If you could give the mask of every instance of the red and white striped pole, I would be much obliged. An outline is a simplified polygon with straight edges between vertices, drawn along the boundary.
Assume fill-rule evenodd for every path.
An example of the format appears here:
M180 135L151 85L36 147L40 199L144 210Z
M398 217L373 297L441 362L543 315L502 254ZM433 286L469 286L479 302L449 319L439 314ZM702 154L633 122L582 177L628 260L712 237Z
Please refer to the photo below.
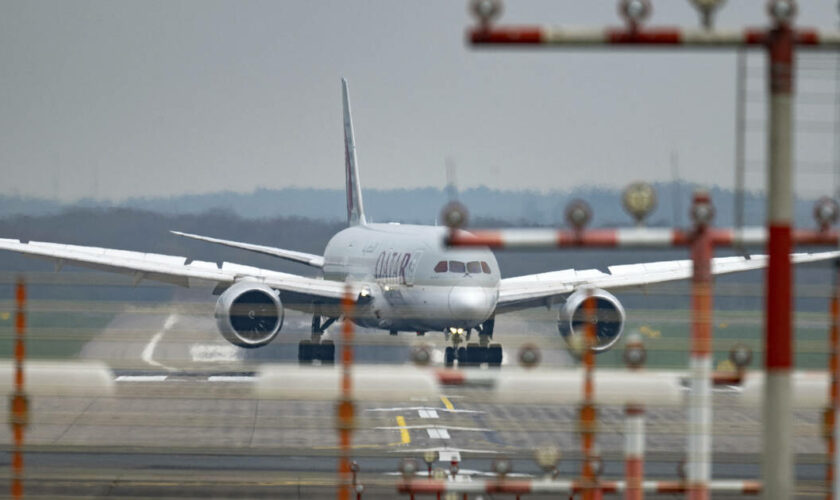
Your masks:
M689 498L697 500L709 499L708 486L711 476L711 380L712 365L711 352L713 302L711 265L713 249L708 226L714 216L714 212L708 192L700 191L695 193L691 212L694 223L694 233L691 246L691 253L693 265L692 284L692 332L690 365L691 379L691 390L689 398L689 414L687 476Z
M763 425L764 458L763 477L766 499L788 499L793 497L791 370L793 361L791 281L792 273L790 259L791 244L792 198L792 129L795 34L789 23L793 11L786 18L775 12L775 27L769 32L767 41L770 97L768 148L769 165L768 172L768 248L769 260L766 274L765 341L765 359L766 381L764 390ZM793 1L787 3L793 8Z
M353 360L353 350L352 346L354 333L352 319L355 306L350 286L348 282L341 304L344 317L342 332L342 349L341 366L342 370L341 383L341 393L337 406L337 424L339 432L340 452L339 462L338 495L338 500L350 500L351 491L353 488L351 454L351 439L355 421L355 405L352 398L352 381L351 372Z
M475 479L471 481L457 481L418 479L397 482L397 492L402 494L429 495L447 493L469 495L495 494L510 495L547 494L567 494L574 495L585 492L590 486L579 481L556 479ZM755 495L761 493L762 487L759 482L748 480L719 480L710 483L709 490L726 494ZM688 491L684 481L643 481L642 488L645 492L656 494L679 494ZM599 488L603 493L616 494L626 490L627 485L622 481L600 481Z
M691 244L691 234L679 229L647 228L596 229L575 231L537 228L539 229L514 229L459 231L453 231L447 237L446 243L451 246L481 246L499 249L518 249L523 250L588 247L597 248L667 248L679 246L687 246ZM740 229L718 229L710 230L710 237L714 247L751 246L766 245L768 240L767 232L764 227L747 227ZM837 231L804 229L792 231L791 240L795 245L828 246L836 247L840 242L840 235Z
M644 474L645 425L644 414L644 407L640 405L627 405L625 409L625 481L626 485L625 500L640 500L644 498L643 480Z
M583 349L584 380L583 395L583 401L580 411L580 423L582 454L582 466L583 500L601 500L602 492L598 486L598 480L594 470L595 462L594 452L597 420L597 411L594 400L594 380L595 352L592 348L596 343L597 306L595 297L590 294L584 302L585 323Z
M15 371L13 392L10 401L10 423L13 435L13 447L11 469L12 474L10 488L11 498L16 499L23 498L23 473L24 469L23 454L24 432L28 422L29 401L24 389L24 372L26 317L25 311L26 305L26 288L25 283L21 277L16 284L16 294L15 345L14 349L15 363Z
M830 500L840 498L840 490L837 486L838 473L837 469L840 465L837 455L838 433L838 410L840 408L840 262L835 260L834 267L834 283L830 307L829 364L830 387L829 392L829 405L824 416L824 434L827 442L826 473L827 493L826 498Z

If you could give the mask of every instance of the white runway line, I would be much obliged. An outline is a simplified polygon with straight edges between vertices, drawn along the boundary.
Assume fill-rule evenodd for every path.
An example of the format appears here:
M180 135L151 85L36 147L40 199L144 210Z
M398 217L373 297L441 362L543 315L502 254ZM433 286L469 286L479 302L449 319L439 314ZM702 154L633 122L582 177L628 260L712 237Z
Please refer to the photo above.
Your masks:
M177 315L171 313L164 322L163 328L153 336L148 344L144 348L141 354L141 359L148 364L166 369L170 371L174 371L174 368L165 365L153 359L155 349L165 333L177 322Z
M256 378L253 376L232 376L219 375L215 376L209 376L206 381L213 382L253 382Z
M190 346L190 355L193 362L216 362L237 361L241 358L239 350L236 346L230 345L221 345L198 344Z
M428 428L427 432L430 438L445 439L450 439L450 435L446 429L434 428Z
M418 413L420 418L430 418L435 419L439 418L438 414L436 410L420 409L419 408Z
M457 462L461 462L461 456L459 451L444 450L439 450L438 454L440 462L450 462L454 461Z
M167 375L123 375L116 377L115 381L128 382L161 382L167 379Z

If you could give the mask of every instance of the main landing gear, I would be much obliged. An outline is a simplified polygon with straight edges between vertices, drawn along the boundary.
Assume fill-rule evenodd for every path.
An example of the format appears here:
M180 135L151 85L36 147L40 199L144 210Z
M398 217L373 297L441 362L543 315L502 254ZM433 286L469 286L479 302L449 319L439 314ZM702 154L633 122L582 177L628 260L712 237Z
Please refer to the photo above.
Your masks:
M337 318L328 318L322 323L322 317L317 314L313 315L311 331L311 340L305 339L300 341L298 351L298 359L300 364L311 364L314 360L318 360L323 364L334 364L335 358L335 343L331 340L322 340L322 337L327 328L335 322Z
M446 347L444 354L444 363L446 367L453 367L456 359L459 367L477 367L485 363L490 367L497 367L501 366L503 356L501 345L497 343L491 343L494 326L494 319L492 318L484 322L476 329L479 335L479 343L470 342L470 330L450 330L448 335L453 345ZM463 347L461 343L468 343Z

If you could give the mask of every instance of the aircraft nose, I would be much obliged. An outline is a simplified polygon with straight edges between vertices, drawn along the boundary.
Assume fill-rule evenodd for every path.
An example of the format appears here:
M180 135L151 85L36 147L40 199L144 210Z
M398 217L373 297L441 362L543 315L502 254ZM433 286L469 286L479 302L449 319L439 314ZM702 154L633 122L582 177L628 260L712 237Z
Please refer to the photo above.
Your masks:
M495 298L492 290L482 287L452 287L449 296L449 310L454 319L466 321L483 321L491 316L495 303Z

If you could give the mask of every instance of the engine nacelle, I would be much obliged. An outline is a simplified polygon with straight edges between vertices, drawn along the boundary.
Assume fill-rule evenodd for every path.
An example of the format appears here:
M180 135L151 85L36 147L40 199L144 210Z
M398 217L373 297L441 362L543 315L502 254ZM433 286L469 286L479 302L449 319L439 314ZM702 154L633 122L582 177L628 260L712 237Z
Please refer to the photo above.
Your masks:
M600 289L592 289L591 295L596 301L595 323L596 329L596 346L592 349L596 352L603 352L609 350L619 339L622 333L625 320L625 311L619 300L607 291ZM585 300L589 295L586 290L578 290L569 296L560 313L558 324L559 332L569 344L572 335L579 335L583 336L585 332L584 328L586 315L583 305Z
M215 316L218 328L225 339L236 346L247 348L252 348L264 346L273 340L282 328L284 317L284 309L277 292L264 284L252 282L242 281L233 285L223 292L216 303Z

